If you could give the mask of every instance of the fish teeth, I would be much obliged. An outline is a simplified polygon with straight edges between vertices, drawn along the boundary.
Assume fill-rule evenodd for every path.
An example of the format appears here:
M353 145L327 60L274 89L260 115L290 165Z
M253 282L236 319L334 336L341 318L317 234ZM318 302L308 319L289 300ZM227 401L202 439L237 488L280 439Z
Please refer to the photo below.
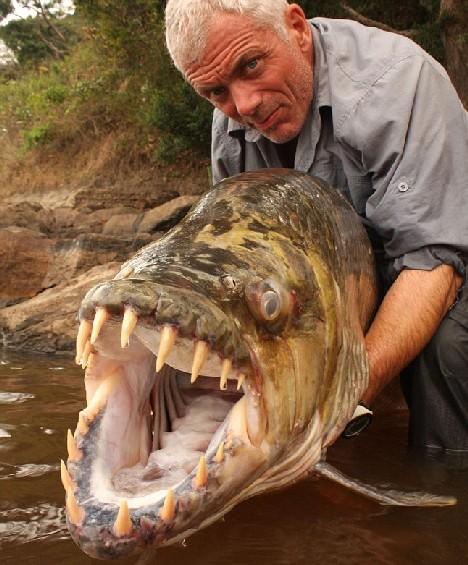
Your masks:
M113 530L116 537L120 537L129 536L132 531L133 527L130 516L127 500L125 499L120 499L119 511L117 517L114 524Z
M221 442L219 445L215 456L214 459L216 463L221 463L224 459L224 442Z
M76 359L75 357L76 364L80 364L85 346L88 341L92 331L92 325L90 321L84 319L80 323L77 335L76 348Z
M129 339L136 326L138 321L138 317L135 311L130 307L126 307L125 310L122 322L121 335L121 348L126 348L129 344Z
M90 354L91 354L92 348L90 341L88 340L85 345L82 354L80 361L81 366L83 370L87 367L88 362Z
M66 508L68 516L70 522L76 526L80 525L83 521L85 516L84 510L80 507L76 500L72 487L71 486L66 489Z
M85 417L84 411L80 411L79 413L79 417L77 427L78 432L83 436L86 435L89 430L89 427L87 421Z
M96 341L105 322L109 319L110 315L104 307L97 307L96 309L95 316L93 322L92 331L90 341L93 345Z
M75 462L81 460L83 454L78 448L72 433L70 429L68 429L67 434L67 448L69 460Z
M232 366L232 362L231 360L227 358L223 360L221 371L220 384L220 389L222 390L226 390L227 386L227 384L228 376L231 371Z
M192 385L197 379L200 371L203 365L206 361L208 357L209 350L209 346L207 342L201 340L196 343L194 354L193 362L192 364L191 381Z
M101 383L94 393L85 411L86 418L88 425L92 423L97 415L105 405L109 397L117 386L119 386L122 377L120 368L116 367L114 371L109 373L107 377L103 379Z
M202 488L207 485L208 476L208 472L205 455L201 455L196 475L194 481L194 488Z
M176 502L173 490L169 489L167 492L164 504L159 513L160 517L164 522L168 523L172 522L175 516Z
M161 333L160 343L156 363L156 372L160 371L166 362L167 358L168 358L175 343L177 335L177 330L173 326L165 325Z
M238 376L237 390L240 390L242 386L245 381L245 374L241 373Z
M73 482L66 466L65 462L61 459L61 481L66 492L68 488L74 487L73 486Z

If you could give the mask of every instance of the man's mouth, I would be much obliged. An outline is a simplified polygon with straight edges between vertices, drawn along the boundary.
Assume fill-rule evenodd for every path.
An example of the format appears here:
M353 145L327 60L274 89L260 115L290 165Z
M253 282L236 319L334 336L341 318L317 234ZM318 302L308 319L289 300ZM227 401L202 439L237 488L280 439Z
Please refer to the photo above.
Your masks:
M257 130L261 131L265 131L271 128L277 120L280 108L281 107L277 107L276 109L269 113L265 119L258 121L253 122L253 127Z

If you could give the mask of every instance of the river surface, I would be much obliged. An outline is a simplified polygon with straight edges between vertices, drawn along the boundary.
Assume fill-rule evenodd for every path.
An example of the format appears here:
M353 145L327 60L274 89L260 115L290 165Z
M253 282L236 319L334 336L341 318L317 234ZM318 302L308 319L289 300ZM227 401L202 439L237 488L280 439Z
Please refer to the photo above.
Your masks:
M406 418L404 413L378 418L358 439L338 441L329 452L328 460L347 473L368 482L411 490L424 490L458 496L459 502L456 507L423 509L380 506L324 479L308 480L281 492L254 498L236 508L221 521L173 547L118 562L124 564L201 565L380 564L468 564L468 468L455 461L424 459L408 454L405 445ZM72 542L66 529L64 513L64 494L59 475L59 458L66 459L66 430L75 428L78 411L84 406L83 373L70 360L54 357L29 357L3 352L0 356L0 564L58 564L85 565L99 562L84 555Z

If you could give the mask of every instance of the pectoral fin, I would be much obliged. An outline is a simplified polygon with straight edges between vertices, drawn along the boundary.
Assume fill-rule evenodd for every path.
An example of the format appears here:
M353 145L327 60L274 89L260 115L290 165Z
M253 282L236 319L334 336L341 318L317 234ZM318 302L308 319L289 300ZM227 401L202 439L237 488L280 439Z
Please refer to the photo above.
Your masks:
M456 504L457 500L455 497L435 495L430 493L420 492L402 492L390 489L379 488L369 485L363 483L342 473L331 465L323 461L316 464L313 471L326 478L336 482L384 505L415 506L447 506Z

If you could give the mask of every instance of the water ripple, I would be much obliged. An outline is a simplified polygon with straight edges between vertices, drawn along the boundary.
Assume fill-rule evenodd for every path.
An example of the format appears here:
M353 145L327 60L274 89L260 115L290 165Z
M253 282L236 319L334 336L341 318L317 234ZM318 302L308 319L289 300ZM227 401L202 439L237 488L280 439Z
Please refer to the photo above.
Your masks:
M41 476L50 472L54 472L58 471L60 467L56 464L52 465L44 464L25 464L17 466L16 471L16 477L37 477Z
M65 516L65 512L64 508L46 504L42 504L37 507L33 507L20 509L11 509L0 512L0 546L5 542L20 544L50 537L66 533Z
M15 478L32 478L39 477L51 472L57 472L60 468L58 464L51 465L47 464L32 464L12 465L4 462L0 462L0 474L2 470L6 470L9 472L0 477L0 480Z
M22 403L27 401L27 400L35 398L35 395L28 393L0 392L0 404L5 404Z

